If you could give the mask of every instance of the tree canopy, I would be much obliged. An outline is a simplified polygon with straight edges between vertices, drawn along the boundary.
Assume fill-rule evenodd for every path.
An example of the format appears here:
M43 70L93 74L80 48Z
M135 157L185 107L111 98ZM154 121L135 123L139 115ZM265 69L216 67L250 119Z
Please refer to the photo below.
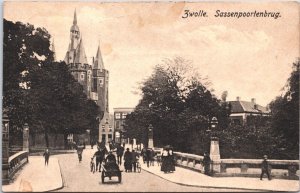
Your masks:
M84 92L83 88L73 77L69 71L67 65L63 62L53 62L53 52L49 49L51 35L43 28L36 28L32 25L18 22L14 23L4 19L4 63L3 72L4 76L3 87L3 106L8 109L8 113L12 128L22 127L25 123L29 123L31 135L37 132L45 133L45 139L47 147L48 145L48 133L64 134L71 133L83 133L87 129L96 130L98 122L97 119L100 113L100 109L94 101L89 100Z
M279 96L274 100L270 103L270 106L272 114L272 127L277 134L278 135L282 136L284 141L282 141L281 148L288 151L287 157L299 158L299 77L300 73L299 69L300 65L300 59L299 59L293 63L293 69L290 76L287 81L282 96Z
M212 117L217 117L220 121L220 126L227 126L229 114L223 109L221 103L211 92L207 87L208 83L197 74L193 73L191 62L178 57L172 60L165 60L163 64L156 66L151 76L142 83L140 88L142 93L142 98L132 114L128 115L126 121L127 131L127 135L135 137L147 144L147 135L149 123L153 125L153 129L156 146L171 145L176 149L186 152L191 152L193 147L192 140L196 134L200 139L206 136L199 133L205 133L209 126L209 122Z

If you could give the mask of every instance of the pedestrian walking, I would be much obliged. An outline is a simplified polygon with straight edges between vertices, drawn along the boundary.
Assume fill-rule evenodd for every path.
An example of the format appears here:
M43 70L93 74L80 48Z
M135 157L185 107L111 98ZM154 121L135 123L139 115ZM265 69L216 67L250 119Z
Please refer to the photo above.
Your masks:
M47 165L48 166L49 161L50 153L48 149L46 149L43 155L45 159L45 167Z
M261 165L261 171L262 169L261 173L260 180L262 180L264 174L266 174L269 180L271 180L270 171L271 168L269 163L267 159L268 159L266 154L265 156L264 154L264 158Z
M168 157L168 164L169 170L168 168L169 172L174 172L175 170L175 161L173 151L171 148L168 153L169 154Z
M122 145L120 143L117 148L117 153L116 151L117 155L117 159L118 165L122 165L122 157L124 153L124 147L120 146Z
M106 155L108 151L107 150L105 146L99 146L97 151L94 153L93 158L95 157L96 159L96 170L97 172L99 167L99 172L101 172L101 165L105 158L105 153Z
M155 159L154 161L155 156L155 152L154 149L150 149L150 165L153 166L154 166L154 163Z
M124 162L125 172L131 172L132 170L132 154L129 150L129 148L127 148L125 153L124 156Z
M150 165L151 157L151 149L148 148L146 151L146 157L147 167L151 166Z
M84 147L85 146L80 145L80 142L76 149L77 151L79 162L79 164L82 160L82 155Z
M204 174L206 175L210 175L210 171L211 159L207 151L206 153L205 151L203 161L204 170Z
M161 156L162 159L161 170L162 171L165 173L169 172L168 171L168 162L167 164L168 160L167 161L168 157L168 153L167 149L164 149Z
M146 156L147 158L146 154L146 150L147 152L146 148L144 148L141 150L141 154L143 159L143 163L145 164L147 159Z
M90 164L91 172L94 173L95 173L95 164L93 158L92 156Z
M134 151L136 150L132 150L132 164L134 172L136 172L137 165L138 159L139 161L139 156L137 152Z

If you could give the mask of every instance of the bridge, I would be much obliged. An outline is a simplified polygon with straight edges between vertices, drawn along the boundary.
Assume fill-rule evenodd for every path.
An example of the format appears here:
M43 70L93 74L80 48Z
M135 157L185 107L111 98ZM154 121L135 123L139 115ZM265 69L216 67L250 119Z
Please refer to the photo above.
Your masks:
M10 184L1 186L4 192L27 191L36 191L40 192L45 191L72 192L110 192L114 191L127 192L125 191L134 192L157 191L161 192L165 191L172 192L213 192L270 191L299 191L299 180L277 179L259 181L259 178L236 176L238 177L213 177L204 175L201 171L201 169L197 163L201 157L196 155L180 153L176 152L177 166L175 172L166 174L160 171L160 167L156 163L152 166L148 167L140 161L142 168L142 173L122 173L122 182L117 184L117 178L112 177L112 180L106 179L107 183L103 184L101 181L101 173L97 172L94 173L90 172L90 159L96 150L87 145L83 153L83 161L79 164L77 154L73 149L66 152L61 152L50 157L49 166L45 166L43 156L40 154L33 155L28 157L28 163L16 172ZM27 154L21 153L22 156L26 158ZM123 165L120 169L124 170Z

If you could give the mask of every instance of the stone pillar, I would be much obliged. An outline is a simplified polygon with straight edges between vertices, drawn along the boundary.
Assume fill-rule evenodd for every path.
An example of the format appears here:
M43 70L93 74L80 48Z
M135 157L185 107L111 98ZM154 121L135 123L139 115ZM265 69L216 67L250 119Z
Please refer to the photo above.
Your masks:
M220 173L221 170L220 165L221 161L220 157L219 144L219 139L216 137L211 137L210 152L210 157L212 161L211 169L213 173Z
M9 162L8 164L9 156L9 120L7 115L6 112L3 112L2 123L2 184L5 185L9 184Z
M23 151L25 151L29 152L29 128L27 123L25 123L23 129Z

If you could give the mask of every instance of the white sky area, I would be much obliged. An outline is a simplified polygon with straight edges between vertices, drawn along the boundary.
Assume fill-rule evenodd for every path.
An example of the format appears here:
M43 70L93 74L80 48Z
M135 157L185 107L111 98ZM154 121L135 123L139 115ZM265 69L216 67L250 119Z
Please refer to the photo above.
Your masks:
M105 67L110 72L109 93L109 99L110 113L116 107L135 107L142 96L134 94L138 87L138 83L150 75L153 67L164 59L179 56L192 61L194 66L203 77L207 77L211 81L214 94L220 98L221 93L226 90L229 94L227 100L235 100L238 95L247 102L256 97L256 102L261 105L266 105L277 96L281 94L281 89L285 84L290 74L292 64L299 56L299 5L291 2L254 3L138 3L47 2L4 2L4 19L32 24L36 27L43 27L47 29L54 39L57 60L63 60L70 40L70 27L72 26L74 10L76 9L78 25L83 39L86 54L91 65L92 58L96 53L99 41ZM218 9L222 11L266 11L281 12L281 17L277 19L271 18L214 18L215 13ZM194 18L182 19L185 9L192 11L205 10L209 16L205 18Z

